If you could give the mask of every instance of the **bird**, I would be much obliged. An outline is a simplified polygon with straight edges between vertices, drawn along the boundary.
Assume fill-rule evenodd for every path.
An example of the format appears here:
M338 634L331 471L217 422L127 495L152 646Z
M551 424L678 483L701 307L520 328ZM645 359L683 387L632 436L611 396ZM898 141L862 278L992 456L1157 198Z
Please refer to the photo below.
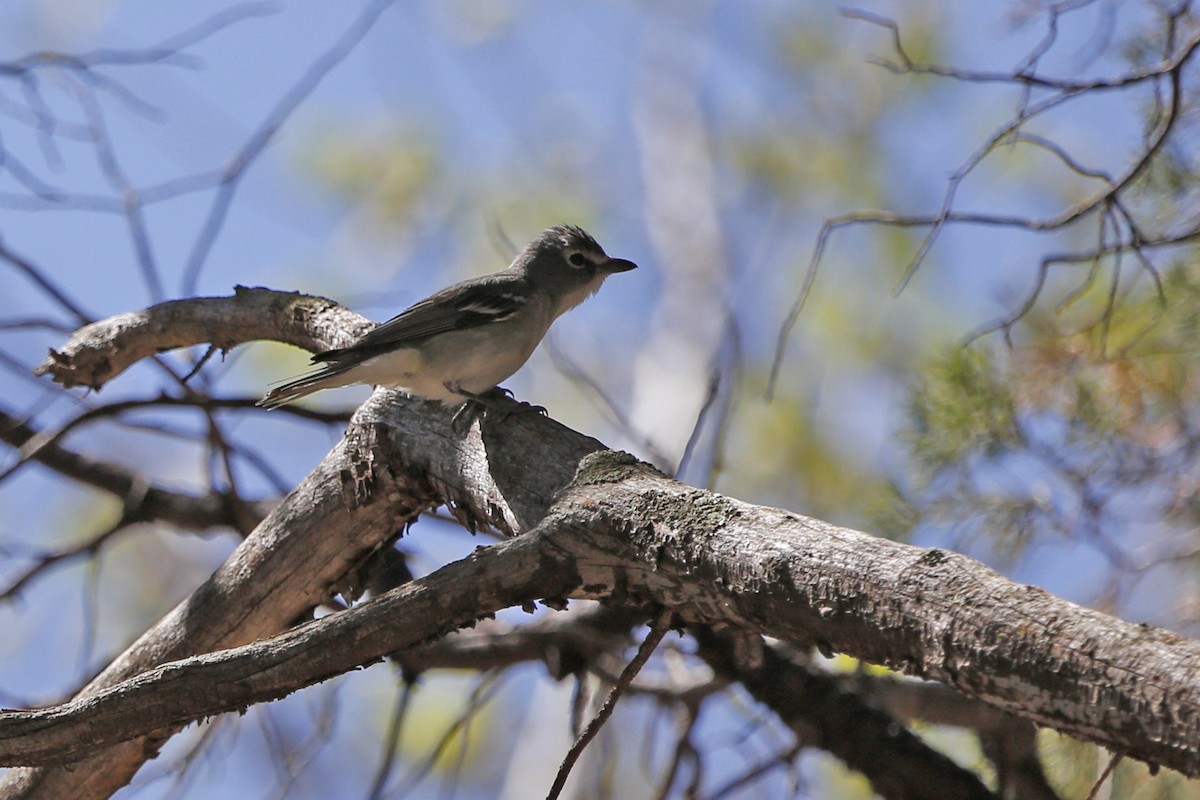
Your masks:
M576 225L557 225L544 230L520 252L506 270L456 283L422 300L345 347L315 353L310 361L320 368L271 389L257 405L274 409L324 389L363 384L399 389L412 396L450 406L466 404L455 417L456 425L467 408L494 407L495 392L510 393L497 387L527 362L555 319L596 293L608 276L637 268L633 261L610 257L591 235Z

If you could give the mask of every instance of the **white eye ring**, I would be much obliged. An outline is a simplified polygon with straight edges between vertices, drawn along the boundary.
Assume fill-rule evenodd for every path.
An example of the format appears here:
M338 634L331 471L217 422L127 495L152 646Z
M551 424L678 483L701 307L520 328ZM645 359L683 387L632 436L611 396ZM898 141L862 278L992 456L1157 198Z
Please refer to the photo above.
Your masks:
M580 252L576 251L567 256L568 263L577 268L582 268L590 263L588 259Z

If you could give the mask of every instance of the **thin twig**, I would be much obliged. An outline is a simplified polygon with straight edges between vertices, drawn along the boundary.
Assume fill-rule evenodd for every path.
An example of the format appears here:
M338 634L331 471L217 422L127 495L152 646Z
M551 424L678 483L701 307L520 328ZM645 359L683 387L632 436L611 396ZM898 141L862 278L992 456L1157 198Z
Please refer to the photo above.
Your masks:
M220 186L210 206L203 225L194 243L184 270L181 286L183 295L189 296L195 293L201 271L223 225L242 177L295 111L312 93L330 72L349 55L369 32L385 10L392 5L393 0L373 0L330 47L315 60L300 78L285 94L231 160L224 172Z
M1036 76L1031 70L1054 41L1056 20L1051 19L1052 31L1033 49L1022 70L1013 73L983 72L915 63L904 48L898 24L889 18L857 9L842 9L842 15L877 26L891 33L894 61L877 61L881 66L899 74L925 74L967 83L997 83L1051 90L1045 98L1031 105L1023 98L1015 115L984 141L949 177L938 213L925 216L903 216L887 213L856 213L827 218L822 225L800 289L779 330L764 399L771 400L781 367L788 338L808 297L832 233L843 227L864 224L927 228L922 241L904 269L895 292L901 292L925 260L943 229L953 222L1012 227L1036 232L1064 229L1093 214L1107 211L1120 202L1123 193L1144 173L1169 140L1181 115L1182 71L1200 50L1200 31L1194 32L1176 49L1172 40L1158 63L1111 78L1077 81ZM1036 117L1041 116L1076 99L1100 91L1123 89L1148 82L1156 90L1159 109L1137 157L1119 176L1084 168L1053 141L1024 133L1024 128ZM1000 146L1007 143L1026 143L1049 150L1077 174L1105 181L1105 186L1094 194L1046 219L998 214L963 213L954 209L957 190L964 180ZM1084 255L1083 262L1114 252L1132 251L1158 284L1158 273L1144 251L1177 242L1181 238L1194 240L1198 234L1145 237L1123 206L1117 206L1130 228L1128 236ZM1012 325L1031 310L1045 284L1050 266L1062 261L1049 256L1041 263L1035 289L1018 311L970 336L971 341L988 332L1003 331L1007 337ZM1079 7L1074 1L1055 5L1053 16ZM1166 85L1168 97L1162 98L1160 87Z
M404 721L406 719L413 692L414 679L405 674L400 690L400 694L398 698L385 735L383 757L377 769L367 796L369 800L382 800L385 796L384 792L386 785L392 774L395 763Z
M1114 754L1105 768L1094 784L1084 800L1095 800L1100 789L1115 769L1118 764L1124 757L1123 753L1118 752Z
M663 610L651 625L650 631L610 692L604 704L582 734L573 745L560 766L554 782L547 796L547 800L557 800L565 786L571 770L586 747L598 733L615 709L615 705L625 690L638 674L669 629L672 616L671 610Z
M706 800L722 800L756 781L760 780L771 772L786 765L795 759L804 750L804 745L800 743L793 743L783 748L773 755L763 760L731 779L708 795Z
M891 32L897 63L881 59L875 60L878 65L898 74L918 74L976 83L995 83L1015 85L1027 85L1074 94L1122 89L1142 83L1155 81L1164 74L1175 72L1189 60L1196 47L1200 45L1200 32L1195 33L1174 57L1166 57L1159 62L1115 77L1079 81L1041 76L1026 72L996 72L962 69L913 61L902 48L898 26L893 19L858 9L841 9L841 15L881 27Z
M8 248L0 241L0 260L6 261L36 284L51 298L55 301L66 311L73 315L80 325L85 325L95 320L82 306L67 296L66 292L49 279L40 269L31 262Z
M472 691L461 714L448 726L423 763L406 779L402 788L396 791L395 796L400 797L409 796L431 772L451 746L457 741L459 748L467 748L471 746L465 730L471 717L478 713L495 695L504 684L506 673L499 671L491 671L484 674Z

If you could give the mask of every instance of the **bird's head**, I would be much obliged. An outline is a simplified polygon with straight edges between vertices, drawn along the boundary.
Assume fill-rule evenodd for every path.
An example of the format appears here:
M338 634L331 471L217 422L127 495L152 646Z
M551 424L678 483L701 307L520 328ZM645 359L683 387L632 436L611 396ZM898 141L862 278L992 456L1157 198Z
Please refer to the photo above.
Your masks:
M532 281L560 299L558 313L568 310L598 290L604 279L611 274L635 269L637 265L629 260L609 257L593 237L581 228L571 225L559 225L546 229L526 247L514 262L514 266L524 267Z

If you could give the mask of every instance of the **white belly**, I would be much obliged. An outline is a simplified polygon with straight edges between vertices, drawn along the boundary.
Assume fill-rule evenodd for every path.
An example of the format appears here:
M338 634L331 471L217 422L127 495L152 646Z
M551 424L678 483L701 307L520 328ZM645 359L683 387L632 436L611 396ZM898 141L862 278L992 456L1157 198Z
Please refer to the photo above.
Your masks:
M411 395L448 404L463 403L463 396L453 390L460 389L473 394L483 393L495 387L512 375L526 362L542 338L549 324L549 319L545 325L524 326L519 330L508 328L506 322L447 334L426 343L421 349L407 348L368 359L344 375L353 382L400 389Z

